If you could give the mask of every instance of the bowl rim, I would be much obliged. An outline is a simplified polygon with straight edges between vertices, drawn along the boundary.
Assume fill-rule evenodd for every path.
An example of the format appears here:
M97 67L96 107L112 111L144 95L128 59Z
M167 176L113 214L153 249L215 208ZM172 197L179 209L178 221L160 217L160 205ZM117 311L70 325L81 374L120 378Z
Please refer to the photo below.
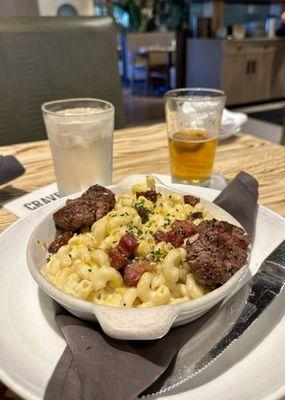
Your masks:
M164 310L168 309L175 311L177 316L185 312L193 311L196 309L203 309L217 298L221 299L227 296L231 290L235 288L244 277L248 269L251 252L251 245L249 248L246 263L227 281L223 285L198 298L178 303L158 306L153 306L144 308L124 307L118 307L94 303L84 300L78 299L64 292L51 283L41 272L41 266L36 266L33 260L32 248L37 240L34 236L45 222L50 219L53 214L57 209L61 208L63 203L68 199L77 197L83 192L79 192L72 195L66 196L55 201L51 210L40 220L30 236L27 246L26 253L26 258L29 270L35 281L44 292L57 301L74 310L82 312L94 314L94 307L99 309L116 310L138 313L145 313L148 309ZM200 200L205 203L211 203L218 209L235 221L236 226L242 227L240 223L229 213L221 207L199 195ZM173 190L182 194L185 193L196 195L192 193L193 187L189 190L173 189ZM119 185L108 185L107 188L112 190L116 189ZM167 189L172 190L169 186ZM157 187L161 186L157 183Z

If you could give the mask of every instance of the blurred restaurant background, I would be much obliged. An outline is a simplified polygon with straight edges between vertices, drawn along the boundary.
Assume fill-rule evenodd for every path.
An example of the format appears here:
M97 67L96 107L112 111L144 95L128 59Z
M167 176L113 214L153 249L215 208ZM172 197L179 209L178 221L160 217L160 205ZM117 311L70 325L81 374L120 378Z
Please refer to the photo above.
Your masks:
M224 89L227 95L226 108L248 114L248 120L243 126L243 132L262 137L271 141L284 144L285 102L285 1L245 0L225 0L205 1L183 0L20 0L0 0L0 49L1 53L0 74L0 145L37 140L46 138L40 107L43 102L64 98L81 97L93 97L111 101L116 107L116 128L164 121L164 93L169 89L183 87L207 87Z

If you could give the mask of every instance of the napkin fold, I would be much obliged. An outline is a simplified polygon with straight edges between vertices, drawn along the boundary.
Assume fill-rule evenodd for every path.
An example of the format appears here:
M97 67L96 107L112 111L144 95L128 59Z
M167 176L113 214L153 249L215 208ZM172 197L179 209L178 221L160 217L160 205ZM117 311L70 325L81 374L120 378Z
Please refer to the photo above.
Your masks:
M158 340L148 341L119 341L106 336L99 326L90 324L63 311L55 317L68 345L61 357L47 386L44 400L133 400L148 389L150 393L153 389L158 390L168 372L168 368L178 352L183 346L202 325L207 315L194 322L173 329L164 337ZM257 212L258 184L255 178L244 172L240 172L216 199L215 203L233 215L249 233L253 235ZM214 313L213 309L208 313Z
M235 133L239 132L242 126L248 119L247 115L245 113L233 112L225 108L223 111L221 125L221 133Z
M5 156L0 155L0 185L2 185L7 183L12 180L13 180L22 175L25 171L24 167L22 165L13 155Z

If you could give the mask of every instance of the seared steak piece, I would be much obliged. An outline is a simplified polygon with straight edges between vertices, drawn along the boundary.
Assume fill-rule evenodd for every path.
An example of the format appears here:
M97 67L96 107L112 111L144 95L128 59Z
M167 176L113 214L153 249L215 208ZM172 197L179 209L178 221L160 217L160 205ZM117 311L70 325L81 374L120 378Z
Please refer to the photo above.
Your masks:
M90 226L105 215L111 210L112 210L115 204L115 196L113 192L102 186L96 184L83 193L81 197L71 200L67 200L66 205L58 211L54 213L54 220L57 227L67 231L76 231L82 227Z
M156 242L160 242L164 241L167 242L167 233L159 230L155 233L155 238Z
M166 232L165 232L158 230L155 235L155 238L157 242L166 241L164 242L169 242L176 248L182 245L184 241L184 239L189 237L195 234L196 232L196 226L189 220L184 220L186 221L180 220L182 221L178 220L173 223L172 223L170 227L171 229Z
M149 190L148 190L144 192L143 191L139 192L136 193L136 197L139 198L141 196L142 196L151 201L154 203L156 203L157 199L157 194L155 190L151 189Z
M241 248L246 249L249 244L250 244L251 240L250 236L246 234L243 229L231 224L224 221L219 221L214 219L210 220L203 221L198 225L197 230L200 233L207 232L209 236L213 232L217 231L223 236L225 240Z
M137 284L144 272L149 271L153 269L148 261L142 260L143 261L134 262L126 267L124 270L123 277L125 284L130 287L132 286L136 286Z
M200 202L200 198L196 197L192 195L185 195L183 196L184 202L185 204L189 204L194 207L194 206Z
M189 215L189 219L193 221L193 220L198 219L202 219L203 217L203 213L201 212L194 212Z
M74 234L74 232L70 231L64 232L66 233L61 234L49 245L48 250L49 253L56 253L59 249L61 247L67 244L69 240Z
M198 239L192 244L188 241L186 245L187 257L190 270L194 276L202 285L210 287L215 287L224 283L245 264L247 257L247 247L250 242L250 238L242 229L223 221L210 220L212 221L204 221L199 224L197 229L199 233Z
M138 243L132 234L126 234L121 237L121 238L117 246L108 250L108 255L110 259L112 267L118 270L123 268L127 266L128 262L128 260L132 260L134 257L134 252L137 247L138 247Z

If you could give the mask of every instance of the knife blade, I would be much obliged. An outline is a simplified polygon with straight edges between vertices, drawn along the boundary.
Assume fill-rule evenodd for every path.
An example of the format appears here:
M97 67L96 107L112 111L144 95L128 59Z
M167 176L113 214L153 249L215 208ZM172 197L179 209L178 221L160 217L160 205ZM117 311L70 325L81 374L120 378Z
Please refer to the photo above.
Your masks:
M180 351L171 375L166 379L157 394L162 394L190 380L218 359L227 349L232 343L236 342L247 329L252 326L255 322L281 292L285 284L285 239L262 263L257 273L217 310L213 314Z

